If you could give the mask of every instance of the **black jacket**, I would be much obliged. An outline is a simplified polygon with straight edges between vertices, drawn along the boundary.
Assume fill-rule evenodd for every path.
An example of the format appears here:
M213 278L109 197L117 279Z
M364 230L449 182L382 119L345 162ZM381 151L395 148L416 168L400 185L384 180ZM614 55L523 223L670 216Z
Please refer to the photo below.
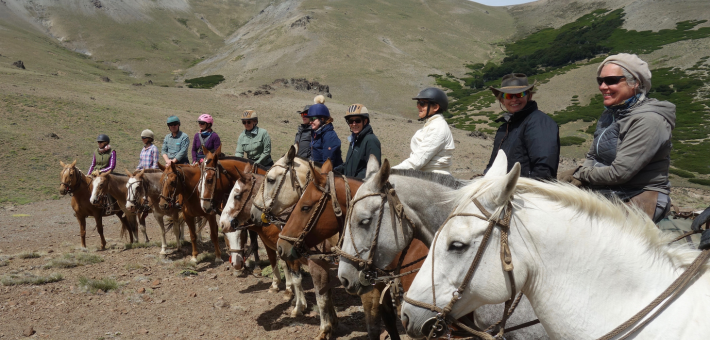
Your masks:
M348 176L364 179L366 174L367 164L371 154L375 155L378 161L381 162L381 145L379 140L374 134L372 127L368 123L357 136L352 135L347 139L350 141L345 163L334 168L334 170Z
M509 172L517 161L521 164L521 176L543 180L556 180L558 167L560 150L559 129L554 120L543 112L539 110L535 101L530 101L522 110L515 113L507 123L503 117L499 118L496 122L505 122L499 128L495 136L493 151L485 172L489 170L492 165L499 150L503 150L507 155Z
M297 156L306 159L310 159L311 153L311 136L312 130L310 124L300 124L297 132L295 138L294 143L298 145L298 149Z

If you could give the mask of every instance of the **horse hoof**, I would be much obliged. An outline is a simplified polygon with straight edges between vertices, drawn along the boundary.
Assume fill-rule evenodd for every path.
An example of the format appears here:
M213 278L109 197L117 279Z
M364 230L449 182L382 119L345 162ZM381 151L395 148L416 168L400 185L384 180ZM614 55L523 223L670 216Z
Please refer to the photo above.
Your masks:
M220 257L216 257L214 261L215 264L220 265L224 263L224 259L223 261Z
M269 293L278 293L279 291L279 287L273 287L269 288Z
M190 262L191 261L193 263L197 263L198 261L196 257L195 256L191 256Z
M319 335L314 338L314 340L326 340L331 338L331 336L327 333L322 331Z
M296 317L303 316L303 312L295 308L294 308L292 312L291 313L291 317Z
M293 297L294 295L292 291L288 290L287 290L284 295L283 298L284 301L290 301Z

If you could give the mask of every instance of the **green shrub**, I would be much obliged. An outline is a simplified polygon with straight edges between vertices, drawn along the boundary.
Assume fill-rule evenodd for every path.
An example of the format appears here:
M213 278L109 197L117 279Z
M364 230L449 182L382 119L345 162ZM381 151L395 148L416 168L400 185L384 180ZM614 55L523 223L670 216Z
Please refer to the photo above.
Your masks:
M574 136L570 136L566 137L561 137L560 140L560 145L563 146L582 145L585 141L585 139L580 137Z
M217 85L225 80L224 76L220 75L210 75L210 76L194 78L185 80L189 88L210 89Z
M692 178L688 180L689 182L702 185L709 186L710 186L710 179L702 179Z
M675 168L670 168L669 171L672 174L685 178L695 178L695 176L693 173L683 170Z

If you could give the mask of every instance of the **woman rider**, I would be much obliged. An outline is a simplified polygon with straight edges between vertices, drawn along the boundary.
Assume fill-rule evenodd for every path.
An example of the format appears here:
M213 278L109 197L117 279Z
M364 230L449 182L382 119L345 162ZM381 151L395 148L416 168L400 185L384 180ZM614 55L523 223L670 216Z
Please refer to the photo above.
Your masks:
M500 103L507 111L495 122L502 122L495 136L494 145L490 160L484 172L488 171L492 165L499 150L503 150L508 158L508 172L517 161L521 166L521 176L542 180L556 179L560 153L559 130L556 122L542 111L538 110L537 103L533 99L534 88L535 84L529 85L526 75L521 73L506 74L502 79L501 88L489 87Z
M141 149L139 163L136 170L151 169L157 169L159 168L158 164L159 154L157 147L153 143L154 134L151 130L147 129L141 132L141 139L145 146Z
M255 111L251 110L243 111L242 119L245 130L239 135L235 154L237 156L242 158L244 154L249 159L260 165L267 167L271 167L274 163L270 155L271 149L271 140L269 135L266 130L258 127L258 117Z
M453 137L450 129L443 116L448 107L448 98L442 90L435 88L426 88L412 99L417 101L419 121L425 121L425 125L415 133L410 142L411 152L409 158L391 168L396 169L411 169L445 174L449 174L452 161L452 155L455 148Z
M370 155L375 155L378 161L381 162L381 148L380 141L375 135L369 121L369 113L366 107L361 104L353 104L348 108L345 119L352 133L348 138L349 146L345 163L334 168L334 170L348 176L364 179L366 174L367 165Z
M298 130L295 136L294 144L296 144L298 148L297 156L304 159L310 159L311 153L311 148L310 146L312 138L311 134L312 132L310 124L310 120L308 117L308 111L311 105L306 105L302 111L298 111L302 119L302 124L299 125Z
M170 166L171 163L182 164L188 164L189 162L187 155L189 147L189 137L179 129L181 124L179 118L176 116L170 116L167 120L167 125L170 131L170 133L165 136L162 147L162 156L166 163L166 166Z
M199 164L204 160L205 156L202 148L203 144L210 152L214 152L221 144L221 141L217 133L212 130L213 120L213 116L206 114L201 114L197 121L200 130L195 135L193 139L192 156L193 164Z
M605 108L597 124L593 142L583 165L560 175L560 180L572 183L579 186L583 185L608 196L615 196L640 208L656 223L663 219L670 209L670 183L668 178L670 161L671 141L671 134L675 124L675 105L666 101L660 101L647 97L651 84L651 73L648 64L635 55L624 53L607 57L597 69L597 80Z
M94 152L92 162L90 167L88 173L95 177L102 173L111 173L114 169L116 165L116 152L112 148L110 144L110 138L104 134L100 134L97 138L98 148Z
M328 108L324 104L325 98L321 95L317 95L314 100L315 104L309 108L307 116L309 118L312 131L311 152L311 161L322 163L329 159L331 160L333 167L337 167L343 163L341 153L341 142L337 135L332 125L333 119L330 115Z

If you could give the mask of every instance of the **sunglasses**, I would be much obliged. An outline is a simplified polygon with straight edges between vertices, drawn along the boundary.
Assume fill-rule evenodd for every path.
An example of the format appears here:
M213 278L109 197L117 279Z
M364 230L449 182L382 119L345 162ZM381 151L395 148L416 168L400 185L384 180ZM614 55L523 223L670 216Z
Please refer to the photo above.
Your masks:
M141 137L141 139L148 139L151 137Z
M309 117L309 118L311 122L316 120L319 118L317 117Z
M244 120L241 122L245 125L254 123L256 121L250 120Z
M308 113L309 112L304 112L300 113L301 117L307 117Z
M627 78L624 76L608 76L606 77L597 77L596 79L599 86L601 86L603 82L607 85L614 85L618 84L621 80Z
M205 125L208 123L201 121L196 122L199 124L197 125Z
M360 124L364 121L362 119L356 118L357 119L353 119L347 120L348 125L356 124Z
M522 98L527 96L528 95L528 91L524 91L521 93L512 94L510 93L503 93L503 98L505 99Z
M428 101L418 100L417 99L417 103L416 101L417 106L422 107L426 106L430 103Z
M170 127L174 126L178 126L181 124L177 123L169 123L171 124L166 124Z

